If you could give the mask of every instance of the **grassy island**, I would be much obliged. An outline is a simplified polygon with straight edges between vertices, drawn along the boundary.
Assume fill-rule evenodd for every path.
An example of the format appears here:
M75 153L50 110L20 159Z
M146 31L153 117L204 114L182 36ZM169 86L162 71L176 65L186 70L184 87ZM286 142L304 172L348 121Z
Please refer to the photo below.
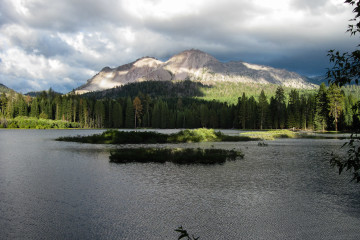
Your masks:
M247 136L229 136L219 132L214 131L213 129L209 129L201 128L202 129L187 130L183 130L173 134L165 134L149 131L129 131L107 130L101 134L97 134L88 136L61 137L56 140L61 141L66 141L86 143L105 144L142 144L169 143L180 143L203 142L210 142L233 141L255 141L260 139Z
M154 162L159 163L172 162L178 164L222 164L229 160L233 161L244 156L240 151L219 149L206 149L178 148L168 149L154 148L128 148L124 149L120 149L114 150L110 152L110 162L119 163L139 162L141 163Z

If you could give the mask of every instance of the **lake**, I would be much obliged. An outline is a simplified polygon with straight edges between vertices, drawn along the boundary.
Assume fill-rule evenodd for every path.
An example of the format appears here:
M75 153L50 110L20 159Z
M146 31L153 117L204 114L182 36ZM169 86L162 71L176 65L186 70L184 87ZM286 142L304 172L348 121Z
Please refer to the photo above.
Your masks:
M259 147L256 142L177 144L165 145L153 144L158 147L211 147L241 150L245 155L244 159L219 165L187 165L144 163L117 164L108 162L110 149L123 147L111 145L96 145L53 141L60 136L86 135L103 132L103 130L0 130L0 239L177 239L178 234L173 230L182 225L190 233L205 239L360 239L360 185L350 181L351 175L346 173L339 176L336 169L330 167L329 160L332 151L340 148L345 140L327 139L281 139L267 142L268 147ZM225 131L226 134L238 134L234 131ZM173 132L177 130L163 130L160 132Z

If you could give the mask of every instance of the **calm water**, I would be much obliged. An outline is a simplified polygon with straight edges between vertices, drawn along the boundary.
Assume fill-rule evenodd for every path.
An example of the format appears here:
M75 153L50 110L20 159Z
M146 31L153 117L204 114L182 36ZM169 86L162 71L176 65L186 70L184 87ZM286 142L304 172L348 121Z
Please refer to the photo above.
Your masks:
M349 183L350 175L338 176L336 170L329 166L328 158L331 151L341 146L343 140L333 140L285 139L268 142L269 147L258 147L257 142L241 143L211 143L174 145L188 147L215 147L241 150L246 154L244 159L222 165L208 166L195 165L179 166L171 163L163 164L132 164L120 165L109 163L109 149L117 147L109 145L93 145L52 141L58 136L83 135L102 132L101 130L0 130L0 239L177 239L177 233L173 230L182 225L191 233L204 239L360 239L360 184Z

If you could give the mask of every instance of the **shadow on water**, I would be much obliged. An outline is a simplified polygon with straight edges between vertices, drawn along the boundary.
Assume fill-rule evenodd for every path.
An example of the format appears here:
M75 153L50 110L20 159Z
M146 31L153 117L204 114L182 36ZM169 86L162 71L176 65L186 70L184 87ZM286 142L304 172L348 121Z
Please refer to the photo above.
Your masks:
M145 163L152 162L159 163L172 162L176 164L222 164L229 160L233 161L240 158L243 158L244 154L239 151L221 149L181 148L125 148L123 149L118 149L110 151L110 162L119 163L125 163L134 162Z

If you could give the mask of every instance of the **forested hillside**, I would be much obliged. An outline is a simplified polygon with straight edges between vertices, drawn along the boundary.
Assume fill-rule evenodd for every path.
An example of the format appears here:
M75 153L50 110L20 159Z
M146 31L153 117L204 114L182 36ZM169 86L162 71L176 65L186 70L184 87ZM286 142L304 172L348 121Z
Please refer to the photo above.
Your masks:
M4 85L0 83L0 93L8 93L12 90L11 89Z
M187 82L179 85L185 95L180 96L171 93L162 97L158 97L143 88L146 93L134 91L127 96L119 94L118 97L97 99L93 96L61 95L51 91L45 92L33 98L12 92L8 95L2 94L0 98L0 127L7 127L7 120L21 116L46 119L60 120L79 123L80 128L133 128L137 127L152 128L197 128L201 127L214 128L268 129L282 129L287 128L325 130L348 130L360 123L355 114L359 112L360 105L358 99L350 93L346 93L336 85L326 87L323 83L317 91L301 93L297 90L292 89L288 93L279 85L275 90L274 95L269 95L263 90L259 90L260 94L256 97L244 92L239 96L235 104L213 100L209 101L192 97L197 94L201 94L201 89L193 88L192 83ZM191 84L191 88L187 84Z
M248 97L252 96L257 100L262 90L269 99L275 95L278 85L274 84L242 83L220 82L210 85L205 85L201 83L187 80L188 81L148 81L137 83L132 83L119 87L114 88L107 90L87 93L83 95L86 98L104 99L105 98L116 99L119 97L135 97L140 93L147 95L153 98L171 98L175 97L184 98L195 98L210 101L215 100L221 102L225 102L229 104L237 104L239 96L241 96L244 91ZM347 96L350 94L357 99L360 99L360 87L352 85L341 88ZM297 89L300 95L307 94L315 94L317 90L307 89ZM286 101L288 99L289 94L293 88L283 87Z

